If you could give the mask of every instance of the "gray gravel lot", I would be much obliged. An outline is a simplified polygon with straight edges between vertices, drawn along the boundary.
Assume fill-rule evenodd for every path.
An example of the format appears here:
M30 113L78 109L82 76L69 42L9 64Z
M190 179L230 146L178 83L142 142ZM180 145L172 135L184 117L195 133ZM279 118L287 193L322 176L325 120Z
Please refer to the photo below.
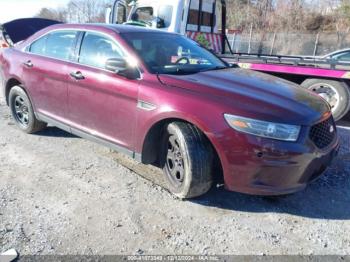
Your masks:
M193 201L181 201L176 199L158 184L162 184L162 178L157 170L140 165L125 157L97 144L78 138L52 127L37 135L24 135L14 126L4 102L0 101L0 252L14 247L22 254L84 254L88 255L135 254L264 254L330 254L345 255L350 253L350 129L339 128L342 141L342 146L340 155L326 175L310 186L304 191L287 197L273 198L254 197L225 191L221 188L212 190L208 195ZM138 170L141 176L130 170Z

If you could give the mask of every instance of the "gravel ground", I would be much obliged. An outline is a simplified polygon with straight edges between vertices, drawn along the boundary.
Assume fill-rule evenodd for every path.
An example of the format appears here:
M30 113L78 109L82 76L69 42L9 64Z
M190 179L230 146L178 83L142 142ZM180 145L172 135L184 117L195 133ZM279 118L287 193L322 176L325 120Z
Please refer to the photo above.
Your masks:
M193 201L181 201L176 199L165 189L160 186L163 182L158 170L140 165L129 159L97 144L78 138L52 127L37 135L26 135L17 130L11 119L2 99L0 105L0 253L11 248L17 249L21 255L32 254L83 254L87 255L176 254L228 254L253 255L298 254L302 255L319 254L350 255L350 130L340 128L342 143L341 154L326 175L310 186L304 191L287 197L273 198L256 197L227 192L220 188L212 190L208 195ZM136 170L140 175L130 170Z

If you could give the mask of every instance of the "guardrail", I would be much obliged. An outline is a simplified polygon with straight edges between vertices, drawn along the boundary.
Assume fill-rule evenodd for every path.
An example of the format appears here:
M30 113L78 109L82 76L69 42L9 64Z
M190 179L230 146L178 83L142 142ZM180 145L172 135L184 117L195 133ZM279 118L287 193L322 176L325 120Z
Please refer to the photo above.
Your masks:
M270 64L293 65L296 66L303 66L319 68L325 68L339 70L350 70L350 62L342 61L341 62L333 59L325 59L317 57L296 56L280 55L269 55L259 54L237 53L229 54L220 55L221 58L233 60L238 63L241 62L259 63Z

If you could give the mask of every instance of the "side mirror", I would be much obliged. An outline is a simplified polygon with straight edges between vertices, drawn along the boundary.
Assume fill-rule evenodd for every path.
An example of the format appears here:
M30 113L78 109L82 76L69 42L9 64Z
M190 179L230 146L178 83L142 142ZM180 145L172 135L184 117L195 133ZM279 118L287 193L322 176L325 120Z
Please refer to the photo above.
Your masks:
M123 71L127 69L127 63L125 59L121 58L111 58L107 60L105 64L105 69L118 73L119 71Z
M165 27L165 23L164 19L160 18L161 17L156 17L152 22L152 27L159 28L165 28L166 26Z
M140 74L138 69L134 67L131 67L124 58L110 58L112 59L108 59L105 64L105 69L116 73L117 74L125 77L132 80L137 79L140 77Z
M237 64L233 63L229 63L229 67L232 68L239 68L241 67Z

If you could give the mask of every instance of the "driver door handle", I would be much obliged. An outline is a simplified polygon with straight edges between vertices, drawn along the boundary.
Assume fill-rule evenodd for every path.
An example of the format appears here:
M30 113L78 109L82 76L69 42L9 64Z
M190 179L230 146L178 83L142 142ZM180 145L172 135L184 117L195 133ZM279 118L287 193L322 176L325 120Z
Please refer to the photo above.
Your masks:
M32 68L34 66L32 62L30 61L32 60L29 60L25 62L22 64L29 68Z
M84 80L85 78L83 74L81 73L83 72L77 71L75 72L71 72L70 75L71 77L77 80Z

